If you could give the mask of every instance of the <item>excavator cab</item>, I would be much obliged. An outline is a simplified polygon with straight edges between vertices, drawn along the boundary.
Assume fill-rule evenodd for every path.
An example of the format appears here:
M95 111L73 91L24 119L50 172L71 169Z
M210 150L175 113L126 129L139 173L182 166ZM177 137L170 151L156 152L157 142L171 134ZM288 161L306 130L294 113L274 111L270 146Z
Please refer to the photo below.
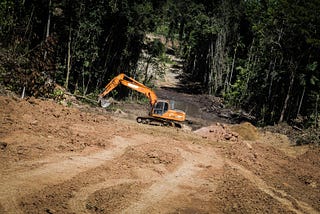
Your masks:
M169 107L169 106L168 102L164 101L158 101L154 106L153 110L153 114L162 115L166 112L168 111Z
M150 116L167 120L180 121L185 121L186 117L185 112L178 110L174 108L174 101L172 100L157 100L157 101L154 105L150 113Z

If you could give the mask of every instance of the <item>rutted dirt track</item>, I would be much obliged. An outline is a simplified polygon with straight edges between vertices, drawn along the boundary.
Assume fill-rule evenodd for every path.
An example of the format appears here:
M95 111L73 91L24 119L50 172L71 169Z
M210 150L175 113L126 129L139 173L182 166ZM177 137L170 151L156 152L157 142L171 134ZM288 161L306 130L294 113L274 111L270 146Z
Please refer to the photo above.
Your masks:
M150 126L138 124L133 120L122 119L115 117L100 109L81 109L73 107L65 107L50 101L32 99L26 100L0 96L0 213L320 213L320 161L319 148L299 147L291 147L285 137L262 132L247 124L235 126L215 125L193 132L164 127Z

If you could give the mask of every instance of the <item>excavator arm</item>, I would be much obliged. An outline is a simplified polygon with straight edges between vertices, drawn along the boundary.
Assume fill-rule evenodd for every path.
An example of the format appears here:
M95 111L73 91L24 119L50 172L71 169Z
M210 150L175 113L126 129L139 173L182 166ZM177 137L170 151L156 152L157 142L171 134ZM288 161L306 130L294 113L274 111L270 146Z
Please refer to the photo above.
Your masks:
M137 81L130 77L129 77L122 73L112 79L105 87L105 89L99 96L100 99L104 97L108 94L115 88L120 84L124 85L134 90L144 94L150 101L150 104L153 106L157 101L157 97L155 93L152 90L141 83Z

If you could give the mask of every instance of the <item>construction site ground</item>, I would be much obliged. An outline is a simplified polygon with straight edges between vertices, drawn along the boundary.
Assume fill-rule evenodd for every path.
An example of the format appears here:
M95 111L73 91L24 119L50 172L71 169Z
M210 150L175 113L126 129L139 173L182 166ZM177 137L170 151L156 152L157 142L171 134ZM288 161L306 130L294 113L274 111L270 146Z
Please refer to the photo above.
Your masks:
M193 130L140 124L136 123L133 113L126 111L129 105L120 110L112 111L80 104L64 105L52 100L31 98L21 99L14 96L0 95L0 213L186 213L320 213L320 149L312 146L294 146L287 136L269 132L255 127L249 123L235 124L226 124L213 118L197 118L204 126ZM135 104L129 108L144 111L143 104Z

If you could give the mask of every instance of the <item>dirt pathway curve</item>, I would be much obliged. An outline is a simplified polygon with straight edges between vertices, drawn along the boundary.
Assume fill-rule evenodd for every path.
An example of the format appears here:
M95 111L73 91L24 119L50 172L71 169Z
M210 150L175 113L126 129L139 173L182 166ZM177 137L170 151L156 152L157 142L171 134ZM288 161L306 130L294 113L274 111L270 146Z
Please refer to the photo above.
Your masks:
M1 191L0 200L2 205L5 210L10 213L19 213L19 207L17 197L20 197L40 190L49 185L58 184L75 176L82 172L99 166L109 160L121 155L128 146L139 143L133 140L129 140L118 136L116 136L112 141L113 148L109 150L101 150L92 154L83 156L79 155L66 155L62 158L60 153L59 157L38 161L47 163L40 167L32 170L18 171L17 173L13 172L9 174L1 176L0 181L0 193Z
M118 185L122 184L129 183L137 182L137 180L131 179L112 179L104 182L87 186L83 188L78 192L75 195L69 202L69 205L71 209L72 210L76 213L89 213L88 209L87 208L87 201L90 195L93 195L96 191Z
M247 179L260 190L265 193L267 194L279 202L285 207L289 210L295 213L300 214L306 213L315 214L320 213L308 204L293 197L289 195L285 192L276 188L269 186L264 180L257 176L252 172L240 165L233 162L229 160L226 160L226 163L234 169L238 170L239 173Z
M185 190L181 186L189 186L189 189L198 188L204 185L212 187L212 192L214 185L204 178L199 177L199 173L212 167L218 169L222 168L223 164L222 159L217 156L212 148L207 148L197 145L182 145L181 142L175 142L170 149L180 157L174 157L174 161L181 159L173 169L169 171L164 167L157 168L162 172L158 177L154 177L156 169L151 166L147 166L152 170L147 170L139 171L140 167L135 167L132 171L137 175L137 179L107 179L102 182L94 184L89 184L79 189L69 201L69 206L72 211L76 213L90 213L86 207L89 197L96 192L102 190L125 183L148 183L150 187L142 190L140 198L119 212L124 213L147 213L154 212L162 207L160 202L169 198L185 193ZM87 155L80 155L60 154L56 157L52 157L37 161L45 164L31 170L27 169L23 171L12 172L0 178L0 189L1 193L0 198L1 204L4 210L9 213L25 213L20 208L20 201L22 197L40 192L45 188L49 186L58 185L80 175L81 173L98 167L121 156L126 157L125 151L142 145L144 149L150 144L148 150L154 151L150 148L157 148L159 143L151 143L150 139L143 135L138 135L129 139L117 136L112 139L110 149L101 150L95 151ZM167 151L157 150L155 151L164 155ZM146 175L149 171L151 175ZM172 210L172 207L167 208Z
M165 213L169 211L161 202L164 198L168 198L182 194L181 190L181 186L189 186L192 188L199 187L206 184L211 187L215 185L210 185L208 180L202 179L198 177L200 172L203 171L204 166L217 168L222 168L223 164L222 159L217 156L213 150L209 151L203 148L188 148L191 150L189 151L184 150L180 148L176 150L178 150L183 160L183 162L174 171L163 176L152 184L151 187L143 191L142 195L137 202L133 204L123 211L122 213L146 213L155 212L158 210L162 210L161 212ZM214 189L210 190L214 192Z
M76 213L91 213L87 208L89 198L96 192L103 191L122 184L139 183L149 184L147 188L143 189L140 196L136 201L123 206L123 210L118 210L119 213L153 213L162 210L163 213L169 212L172 207L165 206L167 200L189 192L194 192L194 188L201 188L201 186L210 187L212 193L216 185L211 182L208 178L202 178L198 175L209 168L221 169L223 165L222 159L211 149L200 146L183 146L179 143L174 145L177 146L170 149L175 151L178 155L179 154L182 160L172 171L163 170L160 176L154 176L154 172L145 170L141 171L137 168L132 169L138 177L135 179L125 179L121 178L117 179L106 179L105 181L91 185L86 186L80 189L69 202L70 208ZM148 141L142 141L140 145L146 146L142 144L148 143ZM189 190L184 189L187 185ZM130 149L134 149L131 144ZM158 145L154 144L152 145L155 147ZM150 175L146 175L149 171Z

